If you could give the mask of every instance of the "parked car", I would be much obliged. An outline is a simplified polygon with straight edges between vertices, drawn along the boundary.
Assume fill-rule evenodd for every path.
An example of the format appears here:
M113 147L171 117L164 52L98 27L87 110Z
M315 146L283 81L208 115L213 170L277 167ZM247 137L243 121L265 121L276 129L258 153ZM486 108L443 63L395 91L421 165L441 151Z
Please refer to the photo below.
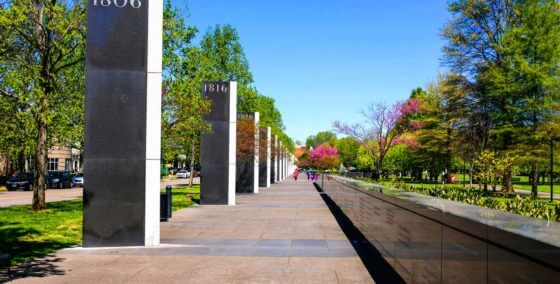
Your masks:
M11 191L19 189L27 190L28 191L32 189L34 178L34 174L32 173L19 173L9 179L6 183L6 187L8 191Z
M47 176L47 187L52 188L70 188L72 183L71 174L67 171L48 171Z
M72 183L71 187L75 187L78 186L82 187L84 186L84 182L83 173L78 173L72 177Z
M176 175L176 178L190 178L190 172L184 169L182 169L178 171Z

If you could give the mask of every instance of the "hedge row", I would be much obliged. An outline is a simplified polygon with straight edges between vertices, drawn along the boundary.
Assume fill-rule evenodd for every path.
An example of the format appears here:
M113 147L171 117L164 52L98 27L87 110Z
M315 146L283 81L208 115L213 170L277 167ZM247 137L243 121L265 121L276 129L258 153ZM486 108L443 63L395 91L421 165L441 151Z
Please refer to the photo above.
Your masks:
M491 192L478 189L457 188L451 187L432 186L430 187L406 184L401 181L396 181L392 180L391 187L406 191L418 193L424 195L436 197L489 208L530 217L545 219L551 221L560 221L560 203L556 203L552 204L547 201L536 200L527 195L503 196L505 198L500 198ZM358 178L361 180L373 181L363 178Z

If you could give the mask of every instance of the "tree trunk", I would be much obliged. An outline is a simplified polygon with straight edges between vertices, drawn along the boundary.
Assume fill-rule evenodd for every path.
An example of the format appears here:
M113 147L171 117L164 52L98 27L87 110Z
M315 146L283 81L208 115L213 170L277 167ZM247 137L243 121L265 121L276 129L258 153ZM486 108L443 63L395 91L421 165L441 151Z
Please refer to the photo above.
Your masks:
M38 211L46 209L45 196L45 189L46 185L45 180L45 176L47 153L47 128L45 124L38 120L38 132L36 149L35 162L35 175L33 187L33 201L32 206L34 211Z
M532 164L534 165L531 165L531 194L532 198L537 198L538 194L538 178L539 174L537 165L536 164Z
M512 182L512 172L511 170L507 170L504 174L502 178L503 178L502 191L508 193L512 193L514 192Z
M1 175L6 175L4 176L9 177L10 172L10 168L11 160L9 156L10 155L6 155L5 157L5 161L6 161L4 169L2 169L3 173L0 174ZM6 152L7 154L7 151Z
M382 165L380 157L377 161L376 166L377 167L376 171L379 178L382 178Z
M472 162L470 162L469 175L469 186L472 190L473 186L474 170L474 163Z

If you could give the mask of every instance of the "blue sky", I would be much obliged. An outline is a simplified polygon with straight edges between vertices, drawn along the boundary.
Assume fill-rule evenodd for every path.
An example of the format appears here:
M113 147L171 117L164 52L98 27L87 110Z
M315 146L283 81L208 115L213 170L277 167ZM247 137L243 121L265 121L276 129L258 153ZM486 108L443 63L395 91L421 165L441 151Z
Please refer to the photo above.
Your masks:
M444 0L278 0L191 0L187 3L175 0L174 4L183 9L188 5L188 22L200 30L199 37L211 26L218 24L231 24L237 29L255 80L255 85L262 94L274 98L283 116L287 134L295 140L305 141L306 137L319 131L331 130L333 121L359 122L363 120L358 112L370 103L379 102L391 103L408 97L412 89L435 79L440 69L440 60L443 43L439 35L443 26L449 17Z

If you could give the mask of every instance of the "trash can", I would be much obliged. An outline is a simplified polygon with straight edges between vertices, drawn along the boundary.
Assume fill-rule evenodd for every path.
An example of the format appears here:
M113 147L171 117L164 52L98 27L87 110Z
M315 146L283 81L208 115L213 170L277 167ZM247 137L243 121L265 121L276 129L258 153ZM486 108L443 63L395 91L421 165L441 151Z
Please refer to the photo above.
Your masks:
M168 221L168 219L172 217L172 188L169 184L167 187L166 185L166 192L160 194L160 221Z

